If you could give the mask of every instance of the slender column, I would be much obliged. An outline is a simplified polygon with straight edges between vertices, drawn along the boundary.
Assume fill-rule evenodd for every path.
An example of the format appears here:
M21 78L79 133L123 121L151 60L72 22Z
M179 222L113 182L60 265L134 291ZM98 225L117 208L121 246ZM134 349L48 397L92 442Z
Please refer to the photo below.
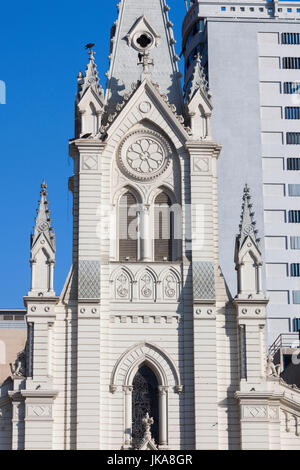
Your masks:
M33 343L34 339L34 323L30 322L29 324L28 322L28 348L27 367L26 376L32 378L33 376L33 363L34 347Z
M30 260L31 266L31 292L34 288L35 280L35 270L36 260L32 259Z
M53 339L53 329L54 323L50 322L52 323L48 323L48 375L49 377L52 376L52 353Z
M244 268L243 270L244 263L242 262L241 261L240 266L238 271L239 279L240 292L238 293L242 294L244 287L244 279L243 281L244 273Z
M164 386L159 386L159 446L160 448L164 448L166 447L168 442L167 431L167 397L168 387Z
M258 287L257 291L258 289L258 294L262 294L262 264L258 264Z
M123 390L125 393L125 424L124 437L125 439L124 448L127 449L131 447L132 437L132 396L133 386L125 386L124 385Z
M50 261L49 263L50 267L49 274L49 290L52 294L54 291L54 267L55 263L54 261Z
M143 214L142 227L141 233L143 250L142 257L144 261L151 261L152 259L152 243L150 217L150 213L149 206L144 206L142 214Z
M206 121L206 133L205 137L207 138L211 138L211 114L207 114L205 115Z

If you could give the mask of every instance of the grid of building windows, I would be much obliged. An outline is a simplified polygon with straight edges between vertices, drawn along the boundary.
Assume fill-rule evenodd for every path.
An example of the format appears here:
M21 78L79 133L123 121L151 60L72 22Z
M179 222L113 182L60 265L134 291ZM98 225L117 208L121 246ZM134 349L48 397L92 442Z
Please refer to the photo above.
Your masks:
M300 236L291 236L290 239L290 248L294 250L300 250Z
M283 44L292 45L295 45L300 44L300 34L298 33L282 33L281 38L282 45Z
M300 107L285 107L285 119L291 119L295 120L300 119Z
M284 82L284 87L283 87L285 95L286 94L300 94L300 82Z
M294 318L293 321L293 331L296 332L300 332L300 318Z
M287 145L300 145L300 132L287 132L286 135L286 141Z
M300 223L300 210L290 210L288 214L289 214L288 221L289 219L289 223Z
M282 68L285 69L300 69L300 57L286 57L282 58Z
M300 291L293 291L293 303L296 304L300 304Z
M300 197L300 184L289 184L288 186L289 196L292 197Z
M291 263L290 269L290 273L291 277L300 277L300 264L298 263L293 263L292 265Z

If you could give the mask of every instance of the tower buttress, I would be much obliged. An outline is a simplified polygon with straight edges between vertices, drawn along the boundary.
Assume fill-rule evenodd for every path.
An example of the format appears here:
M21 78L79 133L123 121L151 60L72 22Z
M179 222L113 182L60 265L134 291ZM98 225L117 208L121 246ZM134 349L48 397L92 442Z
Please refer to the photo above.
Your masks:
M252 209L250 190L247 184L244 189L242 211L240 228L240 232L237 236L236 240L235 259L236 268L238 275L238 298L247 299L264 298L262 290L262 255L260 249L260 240L257 236L256 223L254 220L254 213Z
M265 344L266 309L268 301L262 289L261 273L262 267L262 257L259 245L260 240L257 235L256 224L254 220L254 213L252 209L250 190L247 184L244 189L241 220L240 231L236 239L235 262L238 275L238 294L234 300L234 304L237 312L237 320L239 331L239 358L240 368L241 390L247 390L254 385L260 384L265 375L266 355Z

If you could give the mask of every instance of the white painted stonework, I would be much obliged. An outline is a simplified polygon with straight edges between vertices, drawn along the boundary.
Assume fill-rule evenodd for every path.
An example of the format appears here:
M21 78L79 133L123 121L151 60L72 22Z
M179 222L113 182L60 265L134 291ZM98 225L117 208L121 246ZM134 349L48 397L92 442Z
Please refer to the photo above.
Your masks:
M145 364L154 374L157 382L157 423L152 423L151 417L143 416L146 433L140 447L144 449L294 449L300 447L300 391L287 385L278 377L266 355L265 331L267 299L261 289L261 255L250 203L249 189L245 187L241 227L236 243L236 265L240 289L235 299L228 298L225 281L219 268L218 251L217 162L222 147L212 140L210 129L212 101L198 61L191 90L183 100L174 50L174 40L165 0L123 0L119 5L119 16L112 39L112 57L106 94L100 86L92 50L86 74L79 74L76 104L76 137L70 141L70 154L74 162L74 174L68 183L74 198L73 264L60 297L53 292L53 271L55 260L55 241L48 210L46 185L42 186L41 199L31 252L32 287L24 302L27 308L28 337L25 371L13 376L13 382L0 390L0 449L132 449L135 379L138 370ZM120 261L120 201L127 190L137 199L139 227L136 260ZM168 259L156 261L155 238L155 200L163 190L175 209L173 220L177 233ZM139 62L136 42L145 31L151 40ZM150 435L157 424L156 440ZM118 83L124 91L118 96Z

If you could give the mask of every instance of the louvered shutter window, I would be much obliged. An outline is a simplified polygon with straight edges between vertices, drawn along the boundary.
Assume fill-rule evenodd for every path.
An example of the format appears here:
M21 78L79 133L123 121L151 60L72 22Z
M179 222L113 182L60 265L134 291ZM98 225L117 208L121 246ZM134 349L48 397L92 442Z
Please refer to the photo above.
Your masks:
M121 197L119 212L119 257L120 261L126 261L133 262L137 261L138 245L138 215L137 202L135 198L132 193L128 192Z

